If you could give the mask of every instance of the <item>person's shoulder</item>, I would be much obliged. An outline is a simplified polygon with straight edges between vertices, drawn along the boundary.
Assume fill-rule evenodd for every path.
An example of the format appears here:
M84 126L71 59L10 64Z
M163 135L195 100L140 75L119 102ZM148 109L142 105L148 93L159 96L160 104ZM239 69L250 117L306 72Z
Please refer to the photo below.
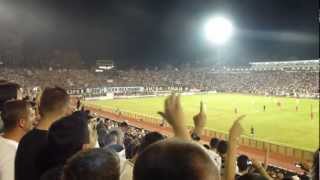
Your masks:
M20 142L20 144L25 142L25 141L29 142L30 140L33 141L34 141L34 138L42 138L47 136L48 132L48 131L41 130L35 129L34 129L30 131L23 136Z
M22 149L28 146L28 147L32 146L34 148L35 143L36 144L40 146L41 146L47 142L47 131L40 130L34 129L33 129L23 136L19 143L18 148L18 152Z
M0 146L3 147L9 147L15 149L17 149L18 144L19 143L13 140L8 139L1 136L0 137Z
M0 136L0 156L3 157L9 158L14 157L15 157L16 152L18 144L11 140L9 140Z

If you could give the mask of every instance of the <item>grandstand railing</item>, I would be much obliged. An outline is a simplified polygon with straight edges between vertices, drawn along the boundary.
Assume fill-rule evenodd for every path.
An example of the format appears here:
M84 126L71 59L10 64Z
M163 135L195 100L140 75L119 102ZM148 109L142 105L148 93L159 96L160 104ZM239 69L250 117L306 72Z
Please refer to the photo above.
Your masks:
M263 140L255 138L250 137L242 136L240 140L240 145L241 145L265 151L269 151L269 153L276 153L282 156L297 159L298 162L311 162L313 158L313 151L311 150L304 149L290 146L278 143L270 142ZM116 115L129 119L133 119L145 122L150 123L158 127L162 121L160 118L149 115L133 112L126 111L120 110L122 111L112 108L104 107L102 108L96 105L89 104L88 106ZM209 129L205 129L203 135L202 139L209 141L213 137L218 137L216 138L227 140L229 135L225 132ZM194 126L188 126L188 129L192 129Z

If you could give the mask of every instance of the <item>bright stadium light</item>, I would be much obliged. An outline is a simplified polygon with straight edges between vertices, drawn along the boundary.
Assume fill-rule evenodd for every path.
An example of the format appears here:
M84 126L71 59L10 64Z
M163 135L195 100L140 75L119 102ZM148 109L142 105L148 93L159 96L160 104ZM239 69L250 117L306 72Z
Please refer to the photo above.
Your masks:
M205 35L208 40L213 43L218 45L222 45L228 41L232 35L233 33L233 26L231 22L227 19L223 17L215 17L211 19L210 19L205 26Z

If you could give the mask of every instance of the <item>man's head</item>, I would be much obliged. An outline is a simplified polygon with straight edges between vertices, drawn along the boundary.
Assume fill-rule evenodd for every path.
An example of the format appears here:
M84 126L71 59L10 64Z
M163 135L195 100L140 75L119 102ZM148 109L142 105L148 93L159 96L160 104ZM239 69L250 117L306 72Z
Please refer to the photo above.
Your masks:
M39 110L42 117L48 116L51 117L58 119L66 115L70 114L71 110L70 105L70 98L66 91L64 89L57 87L53 87L55 88L46 88L43 92L41 96Z
M219 139L217 138L212 138L210 141L210 148L213 150L217 149L219 143Z
M25 101L19 100L11 100L13 101L8 101L4 104L2 114L1 112L1 117L3 121L4 125L4 132L10 132L16 130L18 130L24 134L33 128L33 123L35 119L34 109L33 111L31 104Z
M120 164L118 155L113 152L114 151L103 149L91 149L91 150L79 152L67 161L66 165L64 167L63 180L86 180L90 179L95 180L119 180L120 172Z
M66 116L52 124L49 130L48 137L48 147L47 151L49 156L47 157L48 161L52 166L63 163L70 157L80 150L85 149L86 145L90 143L90 139L88 124L88 118L86 114L78 111L68 116Z
M97 126L97 133L99 146L102 147L106 146L108 142L107 143L108 138L107 140L108 132L106 127L102 122L98 122L100 123Z
M115 129L111 129L108 134L107 134L105 138L106 138L104 142L105 142L105 146L112 145L112 144L123 145L124 135L120 128L113 128Z
M145 150L148 146L154 143L165 139L165 137L161 134L157 132L151 132L147 134L146 134L144 138L142 140L141 144L139 148L139 153L140 153Z
M222 140L221 140L218 145L217 150L217 152L221 155L225 155L227 153L228 145L226 141Z
M215 166L210 158L203 148L197 144L192 143L185 141L175 139L173 140L166 140L155 143L146 148L138 157L135 164L133 174L135 180L175 180L179 179L188 180L213 180L220 179L218 168Z
M249 160L248 156L244 155L240 155L237 159L237 164L239 171L239 172L243 172L247 170L248 170L249 166Z
M126 133L128 130L129 126L127 122L125 121L124 121L120 123L119 126L122 131L122 132Z

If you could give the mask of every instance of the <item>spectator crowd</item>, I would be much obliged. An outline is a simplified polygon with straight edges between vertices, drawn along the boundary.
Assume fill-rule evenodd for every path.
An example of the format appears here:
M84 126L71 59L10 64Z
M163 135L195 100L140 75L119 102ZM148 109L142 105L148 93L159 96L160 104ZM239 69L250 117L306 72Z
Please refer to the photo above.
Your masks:
M193 89L222 92L243 93L247 93L263 95L290 96L302 96L315 97L319 96L319 71L302 70L292 71L255 71L251 70L243 71L238 71L216 70L200 68L167 69L143 70L113 70L101 73L95 73L86 69L26 69L24 68L16 69L0 67L0 79L4 79L16 82L26 88L31 88L38 87L43 88L50 85L54 82L59 86L68 89L103 88L104 87L129 87L140 86L146 89L153 91L163 88L174 87L178 87L187 91Z
M47 87L42 91L41 96L32 103L28 99L23 97L20 85L13 83L2 81L0 85L1 120L3 124L3 129L0 139L0 180L126 180L217 180L224 179L228 180L275 179L306 179L319 180L319 149L315 154L314 161L312 167L306 168L305 175L297 175L272 167L268 167L267 162L262 163L245 155L237 155L237 150L239 143L239 138L243 132L241 122L245 115L239 116L229 130L229 136L227 140L212 139L209 144L204 145L199 141L206 123L207 116L205 104L200 102L198 114L193 117L194 123L194 128L190 133L186 125L186 118L183 111L179 94L173 94L167 97L164 103L164 110L159 113L173 129L173 137L167 137L157 132L150 132L146 130L130 126L125 121L118 122L100 117L94 117L87 109L74 107L71 98L63 88L57 87Z

